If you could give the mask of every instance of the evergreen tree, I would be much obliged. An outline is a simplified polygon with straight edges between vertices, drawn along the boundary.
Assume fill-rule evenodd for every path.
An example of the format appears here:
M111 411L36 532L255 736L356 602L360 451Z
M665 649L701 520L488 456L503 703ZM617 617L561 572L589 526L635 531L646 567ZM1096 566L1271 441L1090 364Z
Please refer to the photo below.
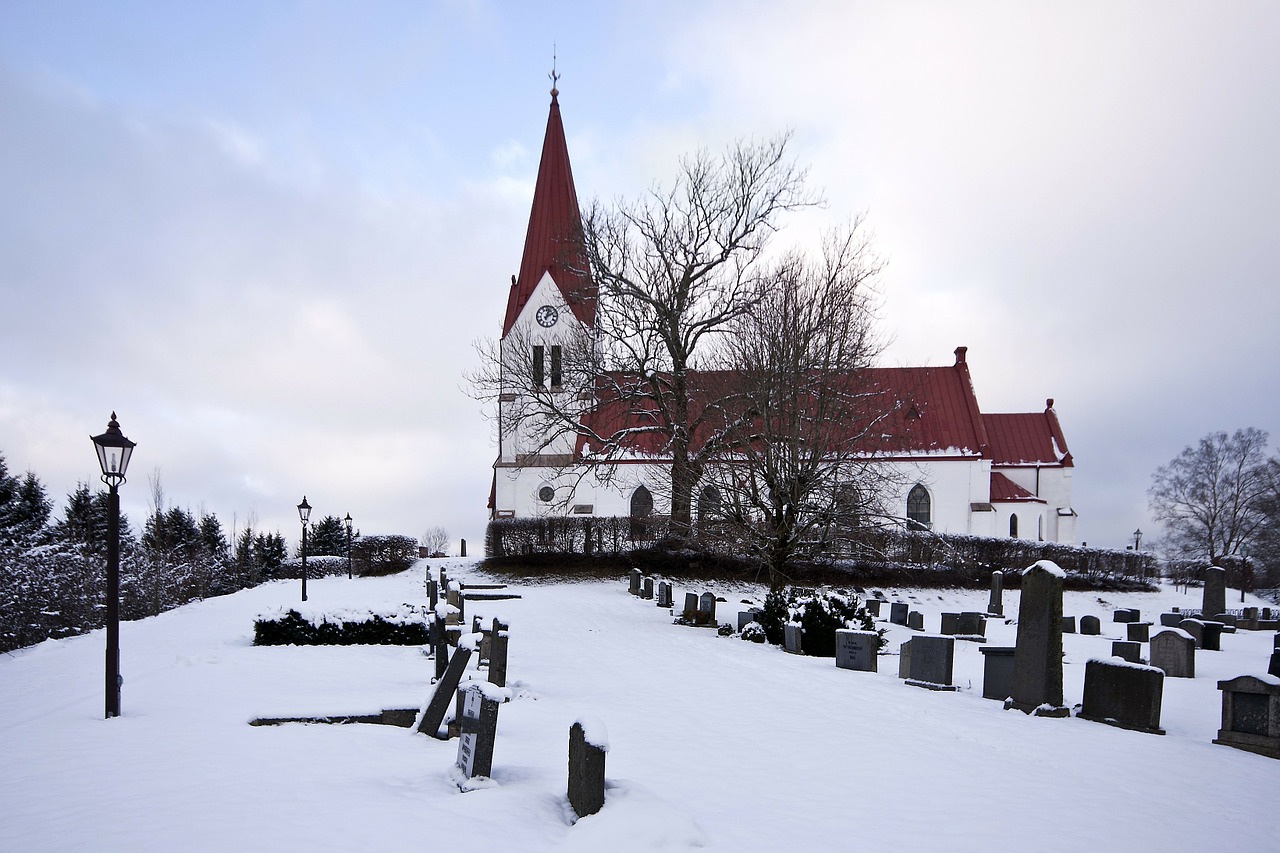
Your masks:
M347 556L347 535L344 522L336 516L327 515L318 523L313 523L308 533L307 552L308 556ZM301 556L301 543L296 556Z

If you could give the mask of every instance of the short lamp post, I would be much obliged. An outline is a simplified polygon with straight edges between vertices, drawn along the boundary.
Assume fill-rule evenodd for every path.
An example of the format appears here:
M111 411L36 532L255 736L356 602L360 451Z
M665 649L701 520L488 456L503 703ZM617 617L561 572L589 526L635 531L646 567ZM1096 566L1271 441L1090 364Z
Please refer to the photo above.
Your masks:
M1140 550L1140 545L1142 536L1142 532L1140 528L1137 528L1134 533L1135 542L1134 547L1135 552Z
M351 559L352 545L352 538L353 520L348 511L344 520L348 543L348 575L349 581L352 577L352 563Z
M297 506L302 526L301 555L301 601L307 601L307 569L306 565L307 551L307 529L311 508L304 494L302 502Z
M113 411L106 432L92 438L99 460L103 481L109 487L107 530L106 627L105 718L120 716L121 680L119 665L119 520L120 516L118 486L124 482L127 468L135 443L123 436Z

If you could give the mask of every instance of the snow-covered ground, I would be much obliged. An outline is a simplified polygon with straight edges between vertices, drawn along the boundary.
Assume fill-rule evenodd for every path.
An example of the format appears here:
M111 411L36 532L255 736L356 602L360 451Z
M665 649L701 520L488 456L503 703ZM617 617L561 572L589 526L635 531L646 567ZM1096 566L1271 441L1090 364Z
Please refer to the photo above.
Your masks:
M1161 737L1080 720L1032 718L981 697L982 659L977 643L956 642L954 694L909 687L897 678L897 648L913 632L893 625L878 674L839 670L831 659L799 657L703 629L673 625L670 613L631 596L621 581L523 585L520 600L468 603L468 612L510 622L509 683L516 697L500 709L492 786L461 794L451 777L458 746L389 726L296 724L251 728L251 718L367 713L426 704L433 665L417 647L252 647L253 616L297 599L297 582L277 582L122 626L123 717L103 720L103 631L0 656L0 850L229 851L630 850L704 848L729 851L919 850L1182 851L1280 849L1280 762L1211 743L1220 723L1219 679L1266 672L1271 632L1224 634L1221 652L1197 652L1197 679L1165 679ZM1149 621L1170 605L1198 606L1198 594L1167 589L1151 594L1066 593L1063 613L1100 617L1104 636L1066 635L1066 703L1080 702L1085 661L1107 655L1124 628L1110 617L1117 607L1138 607ZM326 578L309 583L311 610L422 603L424 571L447 565L450 576L479 582L475 560L436 560L389 579ZM571 824L565 798L568 727L585 716L607 730L609 791L604 811ZM985 591L898 590L937 632L941 611L985 610ZM729 601L718 612L731 621L741 599L762 594L757 587L710 585ZM1012 646L1017 625L990 620L989 642ZM1016 619L1019 593L1007 591L1006 614Z

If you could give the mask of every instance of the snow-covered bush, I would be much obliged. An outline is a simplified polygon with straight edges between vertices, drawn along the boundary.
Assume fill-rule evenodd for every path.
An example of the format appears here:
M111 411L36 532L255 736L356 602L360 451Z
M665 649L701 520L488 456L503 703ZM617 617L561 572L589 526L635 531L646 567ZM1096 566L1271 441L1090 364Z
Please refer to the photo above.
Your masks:
M745 625L741 631L740 638L746 641L764 644L767 640L765 630L762 625L758 622L753 621Z
M278 608L273 611L259 615L254 624L254 645L421 645L430 641L422 608L407 603L394 612L347 611L334 613L310 612L304 615L295 609Z
M835 656L835 631L846 628L877 632L880 636L880 645L884 646L883 630L876 630L873 620L858 596L824 588L818 590L793 587L785 592L780 588L772 590L766 598L763 610L758 619L769 641L777 646L783 644L784 624L793 623L801 625L804 631L804 652L813 656L831 657Z

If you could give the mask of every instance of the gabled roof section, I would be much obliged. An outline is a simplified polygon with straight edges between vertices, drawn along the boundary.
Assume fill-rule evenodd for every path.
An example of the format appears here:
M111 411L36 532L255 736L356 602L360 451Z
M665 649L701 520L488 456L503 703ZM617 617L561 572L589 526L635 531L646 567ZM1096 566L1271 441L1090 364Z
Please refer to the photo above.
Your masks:
M983 416L991 442L992 460L994 465L1048 465L1072 467L1073 461L1053 406L1053 399L1049 399L1043 413L988 414Z
M582 224L558 101L558 89L552 88L550 109L519 274L512 280L502 334L506 336L543 276L549 272L578 320L589 327L595 326L595 289L590 279L586 257L581 244Z
M1037 497L1029 491L1018 485L1003 474L996 472L992 472L990 480L990 502L995 503L1047 503L1042 499Z

